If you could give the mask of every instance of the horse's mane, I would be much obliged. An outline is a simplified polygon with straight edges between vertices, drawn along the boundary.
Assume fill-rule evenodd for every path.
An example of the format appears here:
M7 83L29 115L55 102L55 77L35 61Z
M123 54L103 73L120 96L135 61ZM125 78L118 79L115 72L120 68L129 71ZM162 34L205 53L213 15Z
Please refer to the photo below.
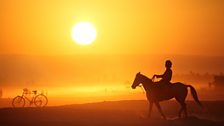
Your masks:
M146 76L140 73L141 76L147 81L153 82L152 81L152 80Z

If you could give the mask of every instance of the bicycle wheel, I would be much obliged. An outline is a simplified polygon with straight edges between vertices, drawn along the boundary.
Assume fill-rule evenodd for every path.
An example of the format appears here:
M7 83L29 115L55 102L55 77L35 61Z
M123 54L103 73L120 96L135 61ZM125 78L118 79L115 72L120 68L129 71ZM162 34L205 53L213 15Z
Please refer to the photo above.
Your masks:
M34 105L35 103L36 107L45 107L47 105L48 101L47 97L45 95L41 94L40 94L36 96L34 100Z
M25 99L21 96L17 96L13 99L12 104L12 105L14 108L23 107L25 106Z

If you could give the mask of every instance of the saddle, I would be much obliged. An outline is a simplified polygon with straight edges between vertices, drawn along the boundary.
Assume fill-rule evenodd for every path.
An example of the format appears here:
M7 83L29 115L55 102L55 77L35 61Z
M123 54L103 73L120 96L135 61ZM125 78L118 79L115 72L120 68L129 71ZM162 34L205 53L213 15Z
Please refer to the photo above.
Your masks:
M156 92L160 94L164 94L165 92L165 94L173 90L172 89L171 86L172 88L172 83L164 83L158 82L154 82L155 86L154 88Z

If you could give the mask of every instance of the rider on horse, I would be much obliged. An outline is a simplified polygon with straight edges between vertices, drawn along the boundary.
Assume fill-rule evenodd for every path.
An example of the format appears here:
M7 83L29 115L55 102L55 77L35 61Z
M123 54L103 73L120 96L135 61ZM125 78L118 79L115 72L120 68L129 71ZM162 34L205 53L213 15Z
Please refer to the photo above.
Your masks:
M167 85L169 85L172 78L172 72L171 68L172 66L172 62L170 60L166 60L165 64L166 70L164 73L165 74L160 75L156 75L156 73L152 78L153 80L156 76L156 78L162 78L160 81L156 82L158 84L162 86Z

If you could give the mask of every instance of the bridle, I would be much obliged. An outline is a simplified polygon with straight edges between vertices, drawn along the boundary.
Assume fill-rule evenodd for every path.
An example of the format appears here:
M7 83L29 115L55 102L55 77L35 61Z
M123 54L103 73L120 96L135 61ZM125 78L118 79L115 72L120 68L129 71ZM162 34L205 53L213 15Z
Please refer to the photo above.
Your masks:
M147 93L146 92L143 88L141 84L140 84L136 87L140 87L142 91L143 94ZM152 80L153 83L155 79L155 78L150 79Z
M145 90L143 89L142 85L138 85L138 88L139 86L142 90L142 93L145 94Z

